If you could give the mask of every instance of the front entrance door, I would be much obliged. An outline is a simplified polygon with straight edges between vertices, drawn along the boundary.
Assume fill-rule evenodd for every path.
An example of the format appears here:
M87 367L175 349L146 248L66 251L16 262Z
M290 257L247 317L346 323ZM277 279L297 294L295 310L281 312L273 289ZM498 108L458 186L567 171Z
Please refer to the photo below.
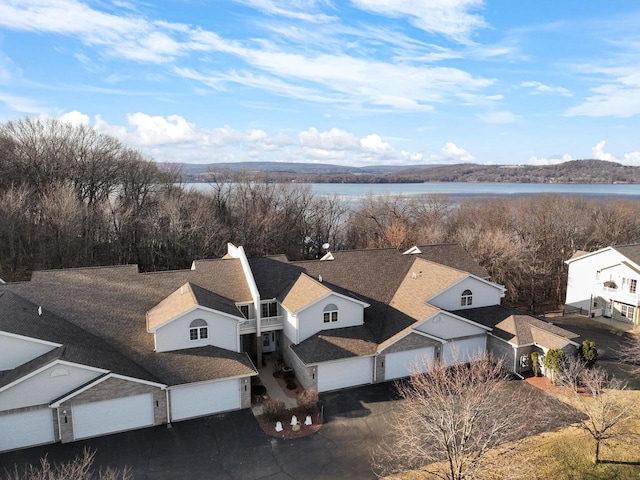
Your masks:
M262 349L263 353L268 353L276 351L277 347L276 342L276 332L272 331L273 332L266 332L262 334L263 347Z
M612 314L612 302L610 301L605 301L605 304L603 316L609 318L611 318Z

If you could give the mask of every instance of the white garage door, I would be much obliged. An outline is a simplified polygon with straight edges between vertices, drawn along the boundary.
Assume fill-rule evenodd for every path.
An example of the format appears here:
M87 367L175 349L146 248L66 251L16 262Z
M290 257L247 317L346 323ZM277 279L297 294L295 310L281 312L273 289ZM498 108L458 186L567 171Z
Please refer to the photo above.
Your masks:
M474 355L483 354L486 352L486 336L482 336L459 340L453 340L443 345L445 364L450 365L457 363L467 363Z
M385 380L389 380L406 377L417 371L426 372L429 362L433 362L434 358L434 346L424 348L392 353L385 355L385 364L384 368L385 376Z
M107 400L78 405L72 407L74 439L79 439L145 427L152 426L154 421L153 408L153 397L151 393Z
M355 358L318 365L318 391L322 392L359 385L371 383L373 372L373 366L372 357L358 357Z
M170 394L172 420L180 420L194 417L207 415L241 408L240 383L242 379L234 379L190 386L183 386L176 388L172 388Z
M45 408L7 415L0 416L0 451L2 451L53 442L55 441L54 432L52 411L49 407Z

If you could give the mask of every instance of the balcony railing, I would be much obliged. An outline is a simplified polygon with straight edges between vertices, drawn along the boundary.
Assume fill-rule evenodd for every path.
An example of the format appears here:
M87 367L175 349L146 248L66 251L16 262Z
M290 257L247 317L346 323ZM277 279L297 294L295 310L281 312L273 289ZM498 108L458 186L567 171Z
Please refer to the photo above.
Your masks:
M638 293L631 293L627 290L622 288L619 286L616 288L606 287L602 286L599 292L596 291L595 294L612 300L636 306L639 305L639 301L640 301Z
M265 317L261 319L261 330L272 330L283 327L284 323L284 316L275 316L273 317ZM254 317L254 319L249 319L244 322L240 324L240 332L255 332L257 328L257 321Z
M250 331L255 332L257 328L257 320L255 319L249 319L244 322L240 324L240 331L243 332Z
M271 329L275 327L283 327L284 323L284 317L282 316L276 316L272 317L265 317L261 319L261 329L267 329L265 328Z

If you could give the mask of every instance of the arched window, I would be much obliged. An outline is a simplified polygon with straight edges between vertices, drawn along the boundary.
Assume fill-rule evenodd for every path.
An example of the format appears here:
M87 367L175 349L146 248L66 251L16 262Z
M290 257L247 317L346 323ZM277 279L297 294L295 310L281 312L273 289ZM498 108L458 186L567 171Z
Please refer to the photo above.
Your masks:
M462 292L461 299L461 306L468 306L472 305L472 291L467 289Z
M323 314L323 322L325 323L336 322L338 321L338 307L334 304L329 304L324 307Z
M197 319L191 322L189 330L190 340L195 340L204 339L208 338L208 325L206 321L202 319Z
M50 376L51 378L55 377L66 376L70 374L68 370L64 368L56 368L51 372Z

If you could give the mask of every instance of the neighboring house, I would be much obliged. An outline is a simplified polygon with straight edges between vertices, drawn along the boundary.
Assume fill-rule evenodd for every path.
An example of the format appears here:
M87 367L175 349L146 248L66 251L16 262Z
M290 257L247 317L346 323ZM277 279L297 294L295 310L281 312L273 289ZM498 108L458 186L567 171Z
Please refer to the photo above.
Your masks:
M416 371L426 371L433 362L465 362L476 353L484 353L491 344L497 326L473 317L472 312L486 312L500 304L505 288L489 281L487 273L457 244L417 246L403 253L390 249L331 252L320 260L291 262L284 256L247 258L242 247L230 245L223 259L194 261L190 270L139 274L137 266L82 268L33 272L32 281L0 285L0 451L57 441L62 442L171 422L250 406L251 377L258 374L256 367L268 356L285 358L304 387L322 392L405 377Z
M640 279L640 243L635 245L611 246L592 252L579 251L570 259L565 262L568 266L568 276L565 306L580 308L586 314L590 316L602 316L637 325L640 319L639 311L640 301L638 283Z
M575 340L579 335L539 319L523 313L515 309L499 305L477 308L453 312L467 319L491 328L488 334L488 349L495 355L504 358L506 368L518 374L524 373L532 370L531 359L531 352L536 351L542 355L541 361L549 349L562 349L568 354L576 355L579 344Z

